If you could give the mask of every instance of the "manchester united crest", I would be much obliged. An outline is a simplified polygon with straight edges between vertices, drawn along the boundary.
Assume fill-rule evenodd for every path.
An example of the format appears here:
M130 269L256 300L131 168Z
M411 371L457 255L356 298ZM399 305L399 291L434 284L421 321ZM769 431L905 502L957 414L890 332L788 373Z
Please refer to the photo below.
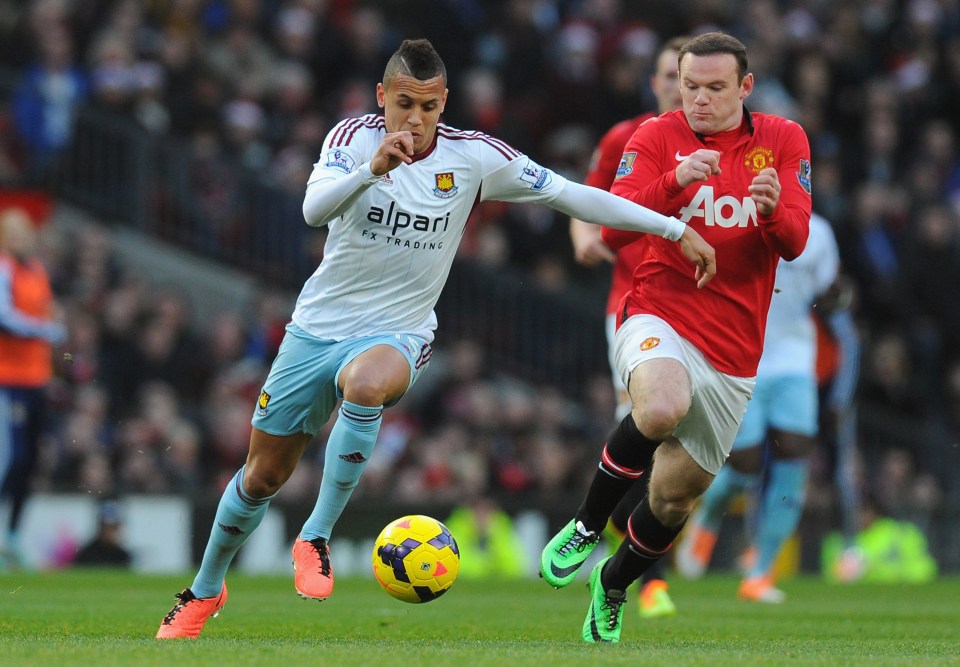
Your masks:
M648 337L641 342L640 346L640 350L644 352L652 349L660 345L660 338L656 337Z
M458 187L455 183L453 172L442 172L440 173L435 173L435 186L433 193L440 198L449 198L455 195L458 191Z
M744 159L744 163L747 168L755 174L759 174L763 169L774 166L774 157L772 149L758 146L751 149L746 155Z

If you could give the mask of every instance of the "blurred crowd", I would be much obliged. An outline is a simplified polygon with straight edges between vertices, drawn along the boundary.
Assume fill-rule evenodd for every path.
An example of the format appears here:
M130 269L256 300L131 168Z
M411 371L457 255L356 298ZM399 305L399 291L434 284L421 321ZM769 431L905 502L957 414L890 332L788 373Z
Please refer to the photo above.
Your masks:
M942 502L957 454L930 450L960 437L960 221L960 3L955 0L704 0L629 2L625 0L89 0L0 0L0 62L17 75L13 92L0 109L0 185L28 185L74 140L69 119L79 105L92 105L131 116L148 132L181 140L193 154L216 156L299 196L326 132L340 118L374 111L373 89L389 56L403 37L430 37L448 65L451 94L443 120L453 126L490 132L574 179L583 177L595 140L613 123L656 106L646 83L659 44L671 36L721 28L745 41L758 85L747 106L796 119L809 135L814 165L814 207L830 221L838 236L845 271L857 287L856 311L865 346L860 391L862 403L943 438L934 443L919 429L906 438L863 442L865 486L882 476L906 487L895 501L929 509ZM70 361L59 360L58 418L44 449L43 484L52 487L138 492L214 488L243 461L253 400L280 337L289 306L272 294L240 313L227 311L198 330L190 327L189 304L174 290L157 289L113 253L108 238L94 234L67 238L51 229L47 249L57 292L70 311ZM384 431L361 490L450 499L475 490L555 492L582 487L583 461L592 459L612 420L613 403L605 368L576 397L510 377L484 363L482 346L441 339L431 381L385 414ZM465 258L531 272L538 282L558 290L574 283L590 285L603 301L607 275L574 265L564 219L541 207L483 206L478 209L461 251ZM282 494L313 494L320 458L299 470Z
M82 490L108 497L137 492L201 493L221 488L245 461L252 409L289 318L289 300L279 293L263 293L241 311L226 309L204 319L205 326L195 327L188 295L175 287L157 284L120 258L104 228L88 225L67 231L54 223L45 227L42 247L55 292L66 307L69 338L56 358L57 372L36 486L49 490ZM610 426L614 398L605 369L590 383L587 402L576 402L551 386L535 386L496 371L485 359L482 345L468 339L449 343L435 355L431 369L398 406L386 411L376 456L370 462L362 484L369 494L388 493L398 501L434 500L452 503L490 491L558 494L582 484L578 476L590 471L583 463ZM314 498L319 483L322 449L331 421L281 494L292 502Z

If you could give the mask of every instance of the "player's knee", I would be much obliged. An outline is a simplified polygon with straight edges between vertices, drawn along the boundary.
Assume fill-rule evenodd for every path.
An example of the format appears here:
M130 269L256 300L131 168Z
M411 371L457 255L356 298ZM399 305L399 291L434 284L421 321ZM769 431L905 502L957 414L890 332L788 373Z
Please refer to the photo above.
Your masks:
M389 384L385 379L374 376L352 378L344 387L343 394L345 400L358 405L373 407L384 405L393 393Z
M634 408L633 416L641 432L648 437L655 440L663 440L674 432L689 408L688 404L666 398L647 401L642 405Z
M726 464L738 472L745 474L758 474L761 470L763 459L763 452L760 446L733 450L730 454Z
M667 527L674 528L681 525L689 515L694 506L696 497L677 493L665 495L654 495L650 496L651 511L660 523Z
M292 472L281 468L261 465L248 465L244 471L243 484L244 490L250 497L258 499L268 497L276 494L288 478Z

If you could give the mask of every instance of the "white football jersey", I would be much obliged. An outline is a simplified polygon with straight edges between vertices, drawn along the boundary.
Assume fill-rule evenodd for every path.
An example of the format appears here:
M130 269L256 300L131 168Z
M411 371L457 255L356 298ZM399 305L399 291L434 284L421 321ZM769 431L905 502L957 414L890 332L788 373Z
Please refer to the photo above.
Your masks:
M839 268L839 256L836 240L829 223L814 212L810 220L808 241L801 255L791 261L780 260L777 268L775 290L773 294L766 324L764 347L757 373L758 377L777 375L807 375L815 372L817 347L816 328L811 311L814 301L835 281Z
M566 186L566 180L499 140L480 132L461 131L440 123L432 147L413 157L414 163L399 165L362 192L339 217L329 222L322 263L302 287L293 315L293 322L309 333L323 339L337 340L387 333L410 333L432 341L437 322L434 308L447 278L470 213L478 202L489 200L531 203L550 203ZM370 161L386 132L384 117L372 114L342 121L330 131L308 183L343 178Z

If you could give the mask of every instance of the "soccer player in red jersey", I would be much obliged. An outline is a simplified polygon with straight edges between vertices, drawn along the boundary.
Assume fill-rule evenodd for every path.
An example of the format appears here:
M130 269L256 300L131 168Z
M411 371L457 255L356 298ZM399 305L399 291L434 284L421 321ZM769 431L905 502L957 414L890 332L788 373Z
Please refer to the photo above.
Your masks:
M718 277L700 291L689 285L689 268L675 250L651 238L634 273L633 288L621 300L615 353L618 370L628 387L633 407L605 443L596 475L575 517L545 546L540 574L555 587L569 584L596 544L612 510L635 481L649 469L649 493L630 515L626 538L614 555L599 562L590 574L591 603L581 632L585 642L619 641L626 588L669 550L695 503L725 462L752 393L779 258L794 259L805 248L811 211L810 150L805 133L798 124L776 116L749 112L743 103L755 86L744 45L729 35L712 31L692 39L681 48L678 59L683 108L643 123L626 145L611 192L666 214L674 214L698 230L716 249ZM604 229L603 240L614 250L625 246L638 236Z
M593 154L585 183L606 190L612 185L626 145L640 124L660 114L678 109L682 106L677 65L678 52L688 37L675 37L662 44L654 63L654 71L650 79L650 86L657 101L657 111L645 113L618 123L608 130L600 140ZM622 296L631 289L634 269L639 264L643 245L638 241L625 246L615 253L608 248L601 238L600 227L571 217L570 232L576 260L586 266L596 266L603 262L614 263L606 310L606 328L609 359L617 401L615 417L618 422L630 412L631 404L627 388L620 379L614 357L614 337L616 329L616 314ZM659 561L643 574L639 598L640 615L646 618L674 615L676 608L668 593L664 567ZM605 532L619 544L626 532L627 520L633 509L647 492L648 476L640 478L611 514Z

